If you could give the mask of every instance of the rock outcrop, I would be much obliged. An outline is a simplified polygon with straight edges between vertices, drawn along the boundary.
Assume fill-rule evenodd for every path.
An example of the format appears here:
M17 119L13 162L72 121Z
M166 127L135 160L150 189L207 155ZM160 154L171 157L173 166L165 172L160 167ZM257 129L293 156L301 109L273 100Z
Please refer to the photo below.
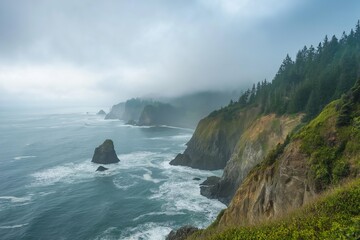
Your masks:
M295 127L299 125L302 117L301 114L291 116L285 115L281 116L277 116L274 114L269 114L258 118L246 129L240 137L229 160L226 165L223 175L216 185L206 187L206 191L201 191L203 195L209 198L216 198L228 205L236 191L250 170L256 165L260 163L269 151L279 144L283 143L286 137Z
M106 115L106 112L104 110L100 110L97 114L98 115Z
M122 119L124 113L125 107L125 103L118 103L120 104L113 105L109 113L107 115L106 113L105 119Z
M181 126L181 121L183 116L180 114L180 110L172 106L173 105L158 102L153 104L145 106L139 118L138 125L152 126L157 125L162 125Z
M120 160L118 158L114 149L114 145L112 140L108 139L104 141L105 142L95 149L94 154L92 160L92 162L101 164L105 164L118 163Z
M108 170L109 169L102 166L99 166L96 171L100 171L100 172Z
M216 198L213 195L211 190L219 183L220 178L215 176L210 176L212 177L208 177L205 181L200 184L200 191L201 195L202 195L209 198Z
M234 112L229 113L225 111L216 111L200 121L191 139L187 144L187 147L183 154L178 154L175 159L170 162L171 165L176 165L187 166L198 169L209 170L223 169L230 158L239 139L242 134L258 116L260 109L255 107L244 110L237 110Z
M172 230L166 238L166 240L184 240L188 237L195 232L199 230L199 229L192 226L184 226L176 230Z
M348 177L359 177L360 173L359 169L358 152L360 148L360 128L358 124L358 114L354 114L348 112L350 121L348 126L338 126L336 122L340 115L337 109L341 109L339 101L335 101L327 106L320 115L294 135L288 142L278 146L267 155L264 161L250 172L243 182L219 221L219 227L254 224L284 215L291 210L298 208L317 196L330 186L339 182ZM360 112L360 106L352 103L353 108L356 113Z

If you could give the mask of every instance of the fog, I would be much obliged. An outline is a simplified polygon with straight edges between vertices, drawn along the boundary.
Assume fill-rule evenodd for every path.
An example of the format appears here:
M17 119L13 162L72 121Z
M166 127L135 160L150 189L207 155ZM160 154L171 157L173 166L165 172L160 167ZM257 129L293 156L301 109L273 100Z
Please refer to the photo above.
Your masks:
M172 97L204 90L222 90L237 89L265 79L271 80L288 52L292 57L305 45L316 45L327 34L341 36L343 30L349 31L360 17L360 2L355 0L350 1L322 0L200 0L188 1L178 0L100 1L90 0L86 1L10 0L2 0L0 6L0 107L21 108L51 107L108 106L131 97Z

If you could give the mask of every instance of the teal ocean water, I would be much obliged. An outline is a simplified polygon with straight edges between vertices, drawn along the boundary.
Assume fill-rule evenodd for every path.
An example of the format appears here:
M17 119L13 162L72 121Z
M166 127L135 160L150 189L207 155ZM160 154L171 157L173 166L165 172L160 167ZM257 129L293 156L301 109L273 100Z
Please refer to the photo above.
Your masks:
M192 179L197 176L202 180L211 175L221 175L220 171L213 172L196 170L191 168L170 166L168 162L185 149L185 144L191 137L194 130L169 127L139 127L127 126L123 122L103 120L101 116L80 113L66 114L1 114L0 123L0 239L160 239L164 239L171 229L177 228L185 224L189 224L199 227L205 227L213 221L220 210L225 207L222 203L202 197L199 192L199 182ZM120 163L106 166L110 169L105 172L95 172L98 165L90 162L95 148L108 138L113 139Z

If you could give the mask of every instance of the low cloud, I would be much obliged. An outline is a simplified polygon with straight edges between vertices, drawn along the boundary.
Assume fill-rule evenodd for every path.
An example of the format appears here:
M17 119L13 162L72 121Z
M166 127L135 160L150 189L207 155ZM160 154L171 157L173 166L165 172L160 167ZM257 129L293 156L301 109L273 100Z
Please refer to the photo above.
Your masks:
M356 24L360 4L356 1L346 4L331 0L325 3L295 0L238 0L156 1L84 1L6 0L0 2L0 89L2 96L0 105L19 105L23 104L46 105L50 103L61 105L111 105L118 101L137 96L176 96L181 94L203 90L231 89L241 86L249 86L254 82L273 77L283 57L288 53L293 55L305 44L317 44L325 34L340 33ZM335 22L333 10L339 13Z

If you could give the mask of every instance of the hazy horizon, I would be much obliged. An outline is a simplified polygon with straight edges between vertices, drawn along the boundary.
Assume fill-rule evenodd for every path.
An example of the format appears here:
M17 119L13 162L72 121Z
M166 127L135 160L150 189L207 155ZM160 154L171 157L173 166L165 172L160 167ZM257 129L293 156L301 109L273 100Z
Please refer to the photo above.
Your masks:
M299 49L306 45L317 45L326 35L340 38L343 31L349 32L355 25L359 18L360 2L356 1L339 2L335 0L326 1L294 0L266 0L238 0L156 1L152 2L146 1L46 1L42 0L24 1L4 1L0 2L0 92L0 107L15 108L77 107L90 106L109 107L114 104L132 97L174 97L201 91L238 89L264 79L272 80L286 54L294 57Z

